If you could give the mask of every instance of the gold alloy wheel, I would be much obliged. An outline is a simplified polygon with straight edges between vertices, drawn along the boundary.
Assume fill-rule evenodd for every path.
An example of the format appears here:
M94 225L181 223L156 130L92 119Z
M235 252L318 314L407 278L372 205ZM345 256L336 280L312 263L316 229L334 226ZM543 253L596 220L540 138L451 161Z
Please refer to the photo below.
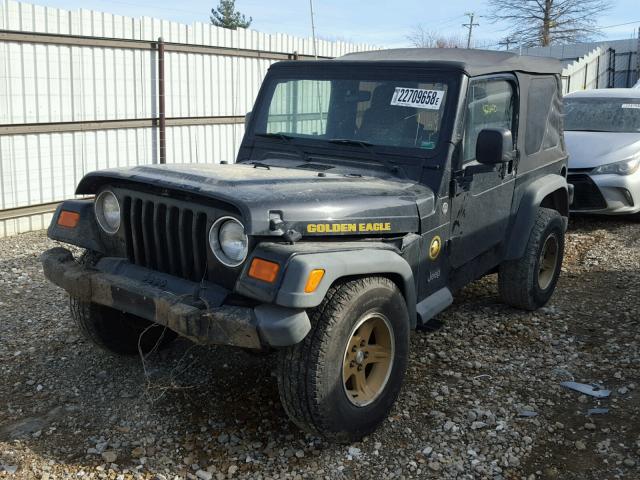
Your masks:
M348 399L352 404L361 407L371 404L383 391L389 379L394 360L395 343L393 331L387 318L379 312L372 312L363 316L356 324L352 330L346 347L343 362L343 386Z
M557 267L559 255L559 246L557 237L553 233L546 238L540 254L539 261L538 284L541 290L546 290L550 285L554 277Z

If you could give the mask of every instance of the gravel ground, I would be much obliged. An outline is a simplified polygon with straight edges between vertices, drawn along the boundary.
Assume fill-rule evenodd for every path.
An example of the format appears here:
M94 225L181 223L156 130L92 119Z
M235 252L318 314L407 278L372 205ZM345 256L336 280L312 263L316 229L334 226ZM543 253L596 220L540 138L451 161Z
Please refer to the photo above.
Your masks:
M563 275L550 305L535 313L517 311L498 303L495 275L474 283L458 294L454 305L437 318L445 325L434 332L414 332L406 385L391 416L375 434L354 446L335 446L300 433L287 419L278 399L273 358L227 348L202 348L180 340L170 349L147 359L114 357L97 349L79 336L69 317L65 293L44 281L37 255L54 244L41 232L0 240L0 477L48 479L67 478L151 479L294 478L534 478L563 479L640 478L640 224L623 219L579 218L571 221ZM611 391L610 397L600 401L560 387L561 380L598 383ZM608 413L588 416L589 408L607 407Z

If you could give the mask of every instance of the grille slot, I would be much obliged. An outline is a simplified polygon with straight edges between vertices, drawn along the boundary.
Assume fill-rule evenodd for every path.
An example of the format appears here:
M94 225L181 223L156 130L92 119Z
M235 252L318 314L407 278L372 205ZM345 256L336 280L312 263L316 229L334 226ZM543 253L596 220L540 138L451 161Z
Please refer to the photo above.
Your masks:
M123 198L123 216L125 228L125 243L129 260L134 264L195 281L205 280L207 270L207 244L206 235L207 217L206 213L165 203L159 200L138 198L128 195Z
M166 212L166 206L163 204L159 204L153 211L153 234L157 269L164 272L168 272L167 263L168 251L166 247L166 240L163 234L165 225L164 217Z
M574 184L574 198L572 206L571 205L572 210L592 210L605 209L607 204L600 190L590 177L584 174L570 174L567 179L568 183Z

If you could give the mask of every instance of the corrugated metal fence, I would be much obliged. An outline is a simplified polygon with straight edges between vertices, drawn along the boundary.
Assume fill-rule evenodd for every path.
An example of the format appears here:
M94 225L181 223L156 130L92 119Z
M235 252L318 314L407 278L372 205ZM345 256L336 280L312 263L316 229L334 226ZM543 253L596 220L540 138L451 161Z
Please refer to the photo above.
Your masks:
M70 11L7 0L0 0L0 237L47 227L54 203L73 196L76 183L86 172L103 168L154 163L159 162L158 39L162 36L165 52L164 57L166 120L166 162L210 162L233 161L243 133L243 116L251 108L263 77L271 63L280 59L310 57L313 52L312 40L281 34L270 35L250 30L228 30L201 23L188 25L146 17L137 19L87 10ZM319 40L316 47L319 57L336 57L352 51L371 50L372 46Z
M633 51L623 52L617 52L611 48L598 47L575 61L568 64L562 71L563 87L563 93L596 88L631 88L638 79L637 52Z
M598 88L606 88L610 86L610 51L598 47L577 60L570 63L562 70L563 95L574 91Z
M551 57L557 58L566 65L562 73L564 93L593 88L631 88L640 77L640 30L636 39L613 40L598 42L553 45L545 47L535 47L511 50L515 53L519 52L524 55Z

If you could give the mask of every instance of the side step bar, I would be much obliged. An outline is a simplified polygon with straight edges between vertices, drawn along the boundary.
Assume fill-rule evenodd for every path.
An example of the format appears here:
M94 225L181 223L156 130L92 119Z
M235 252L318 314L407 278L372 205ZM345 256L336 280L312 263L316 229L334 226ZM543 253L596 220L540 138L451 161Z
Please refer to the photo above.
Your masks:
M453 297L451 292L448 287L443 287L427 297L417 304L416 308L418 316L418 325L424 325L435 316L450 306L453 302Z

